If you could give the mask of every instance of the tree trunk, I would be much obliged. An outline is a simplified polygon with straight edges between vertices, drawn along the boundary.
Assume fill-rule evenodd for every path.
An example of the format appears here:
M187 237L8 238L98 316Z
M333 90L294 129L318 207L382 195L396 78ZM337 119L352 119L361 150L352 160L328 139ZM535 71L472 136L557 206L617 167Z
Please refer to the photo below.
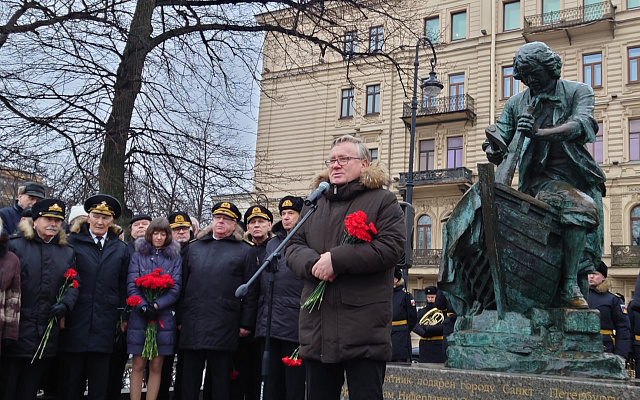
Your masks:
M141 90L142 74L146 57L151 49L151 35L152 31L151 20L155 5L155 0L138 0L131 24L127 42L117 71L112 109L105 128L105 136L104 147L99 167L99 182L100 192L114 196L121 202L125 211L124 216L128 219L130 212L126 206L124 194L126 185L124 181L126 153L132 116L137 96Z

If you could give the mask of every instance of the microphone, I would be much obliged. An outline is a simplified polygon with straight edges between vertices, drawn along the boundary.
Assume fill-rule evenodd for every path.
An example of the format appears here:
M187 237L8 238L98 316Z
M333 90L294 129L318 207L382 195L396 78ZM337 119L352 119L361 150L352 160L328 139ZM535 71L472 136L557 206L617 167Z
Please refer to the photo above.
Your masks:
M329 189L330 185L328 182L323 181L319 185L317 189L313 192L305 199L304 204L307 206L317 203L317 200L321 197L323 193Z

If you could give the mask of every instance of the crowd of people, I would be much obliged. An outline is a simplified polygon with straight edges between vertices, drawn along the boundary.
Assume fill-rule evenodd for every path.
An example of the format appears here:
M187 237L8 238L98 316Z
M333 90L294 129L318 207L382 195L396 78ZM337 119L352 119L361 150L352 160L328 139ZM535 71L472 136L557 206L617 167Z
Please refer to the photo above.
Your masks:
M86 390L89 399L119 399L126 362L131 354L130 399L140 399L146 381L146 399L199 399L202 390L203 399L257 399L263 389L265 399L339 399L346 379L350 399L381 399L387 361L410 362L412 358L411 331L420 336L420 362L441 363L446 360L446 336L452 331L456 316L442 291L433 286L424 288L428 304L417 312L413 297L406 290L403 273L395 268L405 248L406 232L403 213L395 195L381 187L388 179L361 141L347 134L333 141L325 171L314 178L315 187L328 186L324 195L307 204L301 197L283 196L278 205L280 220L274 224L272 211L259 204L250 206L243 215L235 204L223 201L212 206L212 224L200 230L196 220L180 210L156 219L147 214L135 214L129 221L130 242L121 240L122 229L113 223L122 213L122 205L113 197L100 193L71 208L66 227L67 205L59 199L46 198L42 184L30 182L20 187L15 205L0 210L2 234L0 241L0 399L33 399L42 387L50 396L61 399L81 399ZM633 353L640 357L640 287L636 291L628 315L621 297L611 294L606 286L607 267L603 263L590 277L589 306L600 310L605 347L624 358ZM250 280L287 237L291 240L242 297L236 297L236 289ZM155 273L171 283L155 295L139 282ZM356 214L365 217L359 233L346 223ZM154 354L148 355L149 326L154 325ZM296 225L305 212L311 213L304 224ZM307 307L314 295L318 304ZM266 371L266 379L262 388L262 373Z
M2 339L0 371L0 399L33 399L42 388L47 396L62 399L116 399L121 395L125 366L131 354L130 399L140 399L146 382L146 399L198 399L202 394L205 399L258 399L261 390L262 368L269 368L263 392L267 399L339 398L345 372L352 399L381 399L386 361L391 359L393 271L404 250L406 230L397 197L381 187L388 180L382 168L371 162L370 153L361 141L346 134L332 143L326 169L315 181L331 188L315 202L306 206L300 197L284 196L278 204L280 219L276 224L270 210L259 204L250 206L243 215L234 203L221 202L212 206L212 224L199 231L196 219L180 211L154 218L147 214L135 214L129 221L130 242L122 241L123 229L113 223L122 215L122 204L107 194L94 195L69 210L61 199L46 198L44 186L31 181L20 187L14 206L1 209L2 233L0 240L0 335ZM363 211L376 232L366 242L344 242L345 215ZM250 280L270 253L274 252L296 226L302 212L314 211L268 269L253 283L243 297L236 297L236 289ZM316 310L301 309L301 305L321 281L326 283L324 295ZM140 283L154 273L169 282L164 290L153 292ZM155 347L148 347L149 329L152 324ZM269 359L261 360L269 336Z

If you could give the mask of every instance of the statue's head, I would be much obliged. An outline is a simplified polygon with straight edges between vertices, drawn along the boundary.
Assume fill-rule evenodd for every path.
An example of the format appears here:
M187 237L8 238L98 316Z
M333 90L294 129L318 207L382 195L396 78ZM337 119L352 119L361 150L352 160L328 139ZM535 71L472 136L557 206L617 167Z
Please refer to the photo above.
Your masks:
M527 80L523 70L531 70L532 67L540 65L548 72L549 76L558 79L560 76L562 64L560 56L551 50L545 43L539 42L532 42L524 45L516 52L513 61L514 77L526 83Z

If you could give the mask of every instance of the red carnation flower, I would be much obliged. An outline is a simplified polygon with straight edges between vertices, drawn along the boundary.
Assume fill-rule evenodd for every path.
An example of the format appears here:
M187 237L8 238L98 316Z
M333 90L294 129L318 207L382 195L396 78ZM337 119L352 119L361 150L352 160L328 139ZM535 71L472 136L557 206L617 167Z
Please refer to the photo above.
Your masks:
M129 297L128 297L126 302L128 306L134 307L141 304L142 302L141 298L138 296L131 296Z

